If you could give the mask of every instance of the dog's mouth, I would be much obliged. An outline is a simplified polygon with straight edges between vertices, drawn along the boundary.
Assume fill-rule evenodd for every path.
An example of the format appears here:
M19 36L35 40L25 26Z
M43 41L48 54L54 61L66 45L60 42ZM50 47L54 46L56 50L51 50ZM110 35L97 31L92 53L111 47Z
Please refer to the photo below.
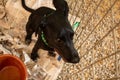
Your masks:
M61 50L55 49L55 50L62 58L64 62L71 63L79 63L80 59L79 56L74 57L70 59L62 55L65 53ZM69 57L69 56L68 55L68 57Z
M60 54L62 54L62 52L57 49L54 50L62 57L62 59L66 62L68 62L68 60Z

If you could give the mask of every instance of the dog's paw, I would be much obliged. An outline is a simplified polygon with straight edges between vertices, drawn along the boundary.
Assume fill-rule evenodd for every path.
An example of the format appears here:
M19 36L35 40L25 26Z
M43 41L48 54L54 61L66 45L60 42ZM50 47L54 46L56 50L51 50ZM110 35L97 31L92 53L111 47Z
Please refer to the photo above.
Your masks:
M25 42L26 45L29 45L30 44L32 40L28 39L26 39Z
M34 61L38 60L36 59L39 58L39 55L36 53L31 53L31 59Z
M48 54L50 56L55 57L57 55L53 52L49 51Z

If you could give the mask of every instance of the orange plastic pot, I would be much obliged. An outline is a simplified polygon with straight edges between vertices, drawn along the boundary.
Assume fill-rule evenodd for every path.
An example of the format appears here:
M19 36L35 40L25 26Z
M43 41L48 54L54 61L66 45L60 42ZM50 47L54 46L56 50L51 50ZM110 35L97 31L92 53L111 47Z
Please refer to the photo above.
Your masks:
M26 68L23 62L17 57L11 55L5 54L6 55L1 55L0 58L0 80L26 80L27 76L27 73Z

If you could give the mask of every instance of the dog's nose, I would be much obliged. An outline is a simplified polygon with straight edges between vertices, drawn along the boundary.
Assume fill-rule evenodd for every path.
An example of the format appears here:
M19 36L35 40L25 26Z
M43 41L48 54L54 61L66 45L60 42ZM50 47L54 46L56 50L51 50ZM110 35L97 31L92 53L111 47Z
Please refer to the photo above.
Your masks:
M73 58L71 62L74 63L79 63L80 59L79 57L74 57L76 58Z

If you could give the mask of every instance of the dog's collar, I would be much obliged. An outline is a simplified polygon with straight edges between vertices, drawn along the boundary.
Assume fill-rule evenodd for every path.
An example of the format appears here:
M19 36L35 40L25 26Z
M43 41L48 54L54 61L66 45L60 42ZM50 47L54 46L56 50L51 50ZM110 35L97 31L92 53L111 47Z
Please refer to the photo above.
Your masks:
M44 17L47 17L53 14L54 12L54 11L48 14L45 14Z
M41 38L45 45L49 47L47 40L45 39L45 35L43 31L41 33ZM44 15L44 19L45 18L53 14L55 12L50 12L52 13L46 14Z
M45 40L45 35L43 31L41 33L41 38L45 45L48 46L49 46L46 39Z

